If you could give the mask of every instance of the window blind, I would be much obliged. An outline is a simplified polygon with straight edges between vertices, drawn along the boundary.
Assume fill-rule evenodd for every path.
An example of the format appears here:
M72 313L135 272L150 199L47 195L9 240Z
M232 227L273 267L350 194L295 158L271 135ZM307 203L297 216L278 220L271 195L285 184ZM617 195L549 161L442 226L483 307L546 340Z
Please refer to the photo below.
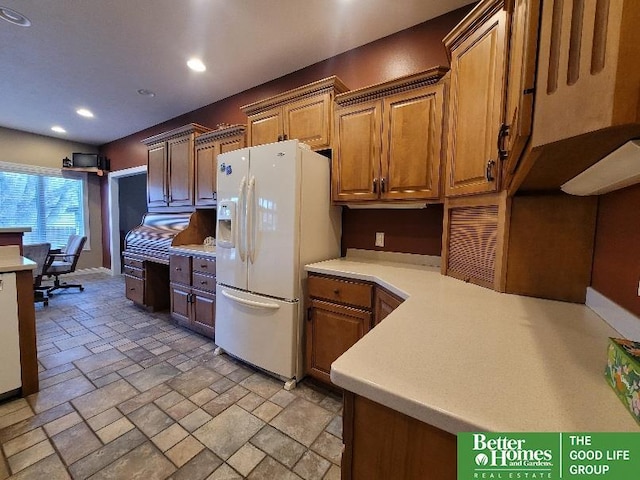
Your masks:
M70 235L75 234L85 235L84 177L63 177L60 172L53 169L47 169L10 164L0 161L0 227L30 226L33 231L24 233L24 244L46 242L51 243L54 249L65 246Z

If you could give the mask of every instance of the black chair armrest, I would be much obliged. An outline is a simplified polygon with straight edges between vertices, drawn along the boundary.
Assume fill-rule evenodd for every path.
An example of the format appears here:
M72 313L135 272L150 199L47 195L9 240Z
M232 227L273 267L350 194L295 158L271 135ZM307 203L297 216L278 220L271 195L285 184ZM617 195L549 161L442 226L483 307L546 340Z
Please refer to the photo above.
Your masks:
M49 250L49 254L60 254L62 253L62 249L60 248L56 248L58 249L53 249Z

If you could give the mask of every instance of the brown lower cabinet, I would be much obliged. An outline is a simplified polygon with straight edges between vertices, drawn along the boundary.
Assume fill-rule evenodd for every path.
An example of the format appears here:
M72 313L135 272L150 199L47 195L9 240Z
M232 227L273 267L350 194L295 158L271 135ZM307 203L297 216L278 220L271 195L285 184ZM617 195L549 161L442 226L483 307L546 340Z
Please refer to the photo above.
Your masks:
M359 340L372 328L379 323L401 303L402 299L371 283L324 275L310 274L307 280L308 293L307 308L307 318L305 330L306 340L306 374L331 386L330 374L331 364Z
M179 324L183 326L213 339L215 332L215 303L216 299L215 290L216 285L215 278L215 259L196 257L185 255L170 255L170 286L171 316Z
M165 310L169 305L168 287L169 279L169 274L167 266L163 264L147 261L136 255L129 254L125 252L124 259L125 294L128 299L150 311Z
M375 316L374 317L374 326L379 324L383 320L404 301L397 296L380 287L376 287L374 295Z
M372 312L346 306L313 299L308 314L306 334L307 374L330 385L330 369L333 362L368 332L370 328L372 316Z
M457 475L457 440L456 436L351 392L344 391L343 435L344 449L342 460L342 480L455 480Z

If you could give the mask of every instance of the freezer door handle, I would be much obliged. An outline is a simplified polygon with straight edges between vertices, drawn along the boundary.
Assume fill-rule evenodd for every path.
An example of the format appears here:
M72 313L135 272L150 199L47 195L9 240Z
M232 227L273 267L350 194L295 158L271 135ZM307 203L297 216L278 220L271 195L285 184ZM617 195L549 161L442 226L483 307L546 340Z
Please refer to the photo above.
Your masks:
M277 310L281 307L278 304L274 303L260 302L249 300L244 299L231 294L223 290L222 291L222 295L227 298L233 301L252 308Z

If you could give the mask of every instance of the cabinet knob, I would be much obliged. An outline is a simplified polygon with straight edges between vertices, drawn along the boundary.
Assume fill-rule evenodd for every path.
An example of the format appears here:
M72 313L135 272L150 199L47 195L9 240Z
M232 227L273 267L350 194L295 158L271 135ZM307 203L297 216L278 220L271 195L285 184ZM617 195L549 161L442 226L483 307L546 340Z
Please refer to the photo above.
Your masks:
M201 263L200 268L205 269L207 269L208 268L206 264L202 264Z
M377 193L377 190L378 178L374 178L372 187L373 189L373 193Z
M335 295L339 295L340 291L340 290L336 288L336 289L333 290L333 292Z
M385 191L385 177L381 177L380 180L380 187L382 193L386 192Z
M182 271L181 267L175 267L175 270L178 271Z
M204 280L199 283L202 285L206 285L208 282L205 280Z

